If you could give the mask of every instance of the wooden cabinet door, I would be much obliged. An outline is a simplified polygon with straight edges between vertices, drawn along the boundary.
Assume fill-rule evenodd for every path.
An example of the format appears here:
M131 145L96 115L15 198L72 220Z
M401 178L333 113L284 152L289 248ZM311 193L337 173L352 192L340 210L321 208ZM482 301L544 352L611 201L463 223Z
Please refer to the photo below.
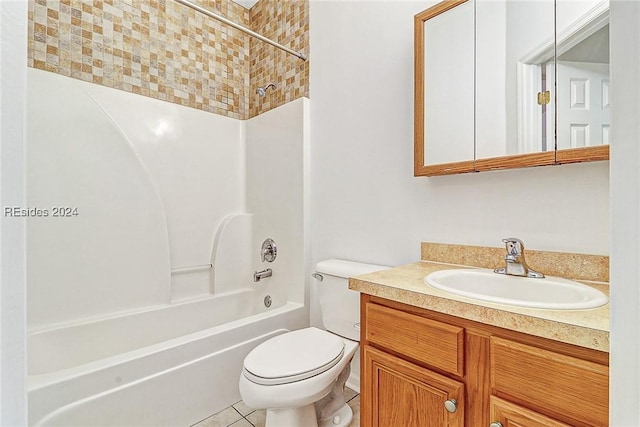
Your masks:
M491 362L491 393L506 400L530 407L573 426L608 426L609 370L607 366L579 358L558 353L538 346L534 346L495 336L491 338L490 358Z
M411 427L438 427L442 426L457 427L464 427L464 387L461 383L366 345L363 349L364 370L361 399L364 401L362 405L362 425L369 427L390 427L394 426ZM452 413L445 410L445 401L455 399L457 403L457 409Z
M493 396L490 397L490 410L491 422L500 422L503 427L572 427L567 424L560 422L531 410Z

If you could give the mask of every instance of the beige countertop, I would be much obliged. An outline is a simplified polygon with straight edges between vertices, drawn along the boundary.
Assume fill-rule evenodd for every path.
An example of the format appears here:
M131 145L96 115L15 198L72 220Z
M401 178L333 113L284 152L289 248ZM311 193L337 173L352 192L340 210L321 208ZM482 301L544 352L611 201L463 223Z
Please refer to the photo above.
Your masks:
M374 296L486 324L597 350L609 352L609 304L594 309L582 310L554 310L536 309L486 302L460 296L436 289L424 283L423 278L430 273L442 269L463 268L467 266L422 261L378 272L357 276L349 280L350 289ZM581 280L581 283L594 287L609 295L609 287L607 283L589 282Z

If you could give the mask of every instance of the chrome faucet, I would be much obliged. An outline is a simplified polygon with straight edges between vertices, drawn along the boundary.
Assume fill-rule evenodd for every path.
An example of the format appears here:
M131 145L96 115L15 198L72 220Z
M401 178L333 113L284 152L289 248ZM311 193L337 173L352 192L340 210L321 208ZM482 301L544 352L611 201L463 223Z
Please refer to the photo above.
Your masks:
M528 266L525 260L524 251L524 244L519 238L506 238L502 240L505 244L506 248L506 254L504 258L506 263L504 268L497 268L493 271L496 273L534 278L544 278L544 274L531 270Z
M253 278L254 282L258 282L262 279L264 278L271 277L273 273L271 269L267 267L267 269L259 271L255 271L253 275Z

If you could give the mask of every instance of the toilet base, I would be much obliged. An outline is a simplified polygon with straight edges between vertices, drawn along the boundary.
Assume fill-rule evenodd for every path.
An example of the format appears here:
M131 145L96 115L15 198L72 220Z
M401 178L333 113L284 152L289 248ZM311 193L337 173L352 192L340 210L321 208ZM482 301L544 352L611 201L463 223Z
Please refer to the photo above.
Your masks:
M335 413L333 418L328 420L320 421L318 424L319 427L347 427L352 422L353 418L353 412L350 406L345 403L343 407L339 411Z
M276 409L267 409L266 416L265 427L300 427L305 426L314 427L318 426L316 416L315 406L311 404L296 408Z
M265 427L348 427L353 418L353 411L346 402L343 407L338 410L331 419L318 421L316 417L316 412L313 404L297 408L277 409L267 409L266 416Z

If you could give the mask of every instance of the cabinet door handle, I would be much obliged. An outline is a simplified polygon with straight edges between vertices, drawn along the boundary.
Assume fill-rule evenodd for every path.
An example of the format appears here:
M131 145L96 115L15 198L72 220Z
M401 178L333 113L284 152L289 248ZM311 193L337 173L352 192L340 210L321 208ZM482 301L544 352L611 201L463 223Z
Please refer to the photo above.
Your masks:
M493 422L488 426L491 427L503 427L503 424L501 422L497 421Z
M444 405L446 410L451 413L455 413L457 409L457 400L453 399L449 399L444 402Z

